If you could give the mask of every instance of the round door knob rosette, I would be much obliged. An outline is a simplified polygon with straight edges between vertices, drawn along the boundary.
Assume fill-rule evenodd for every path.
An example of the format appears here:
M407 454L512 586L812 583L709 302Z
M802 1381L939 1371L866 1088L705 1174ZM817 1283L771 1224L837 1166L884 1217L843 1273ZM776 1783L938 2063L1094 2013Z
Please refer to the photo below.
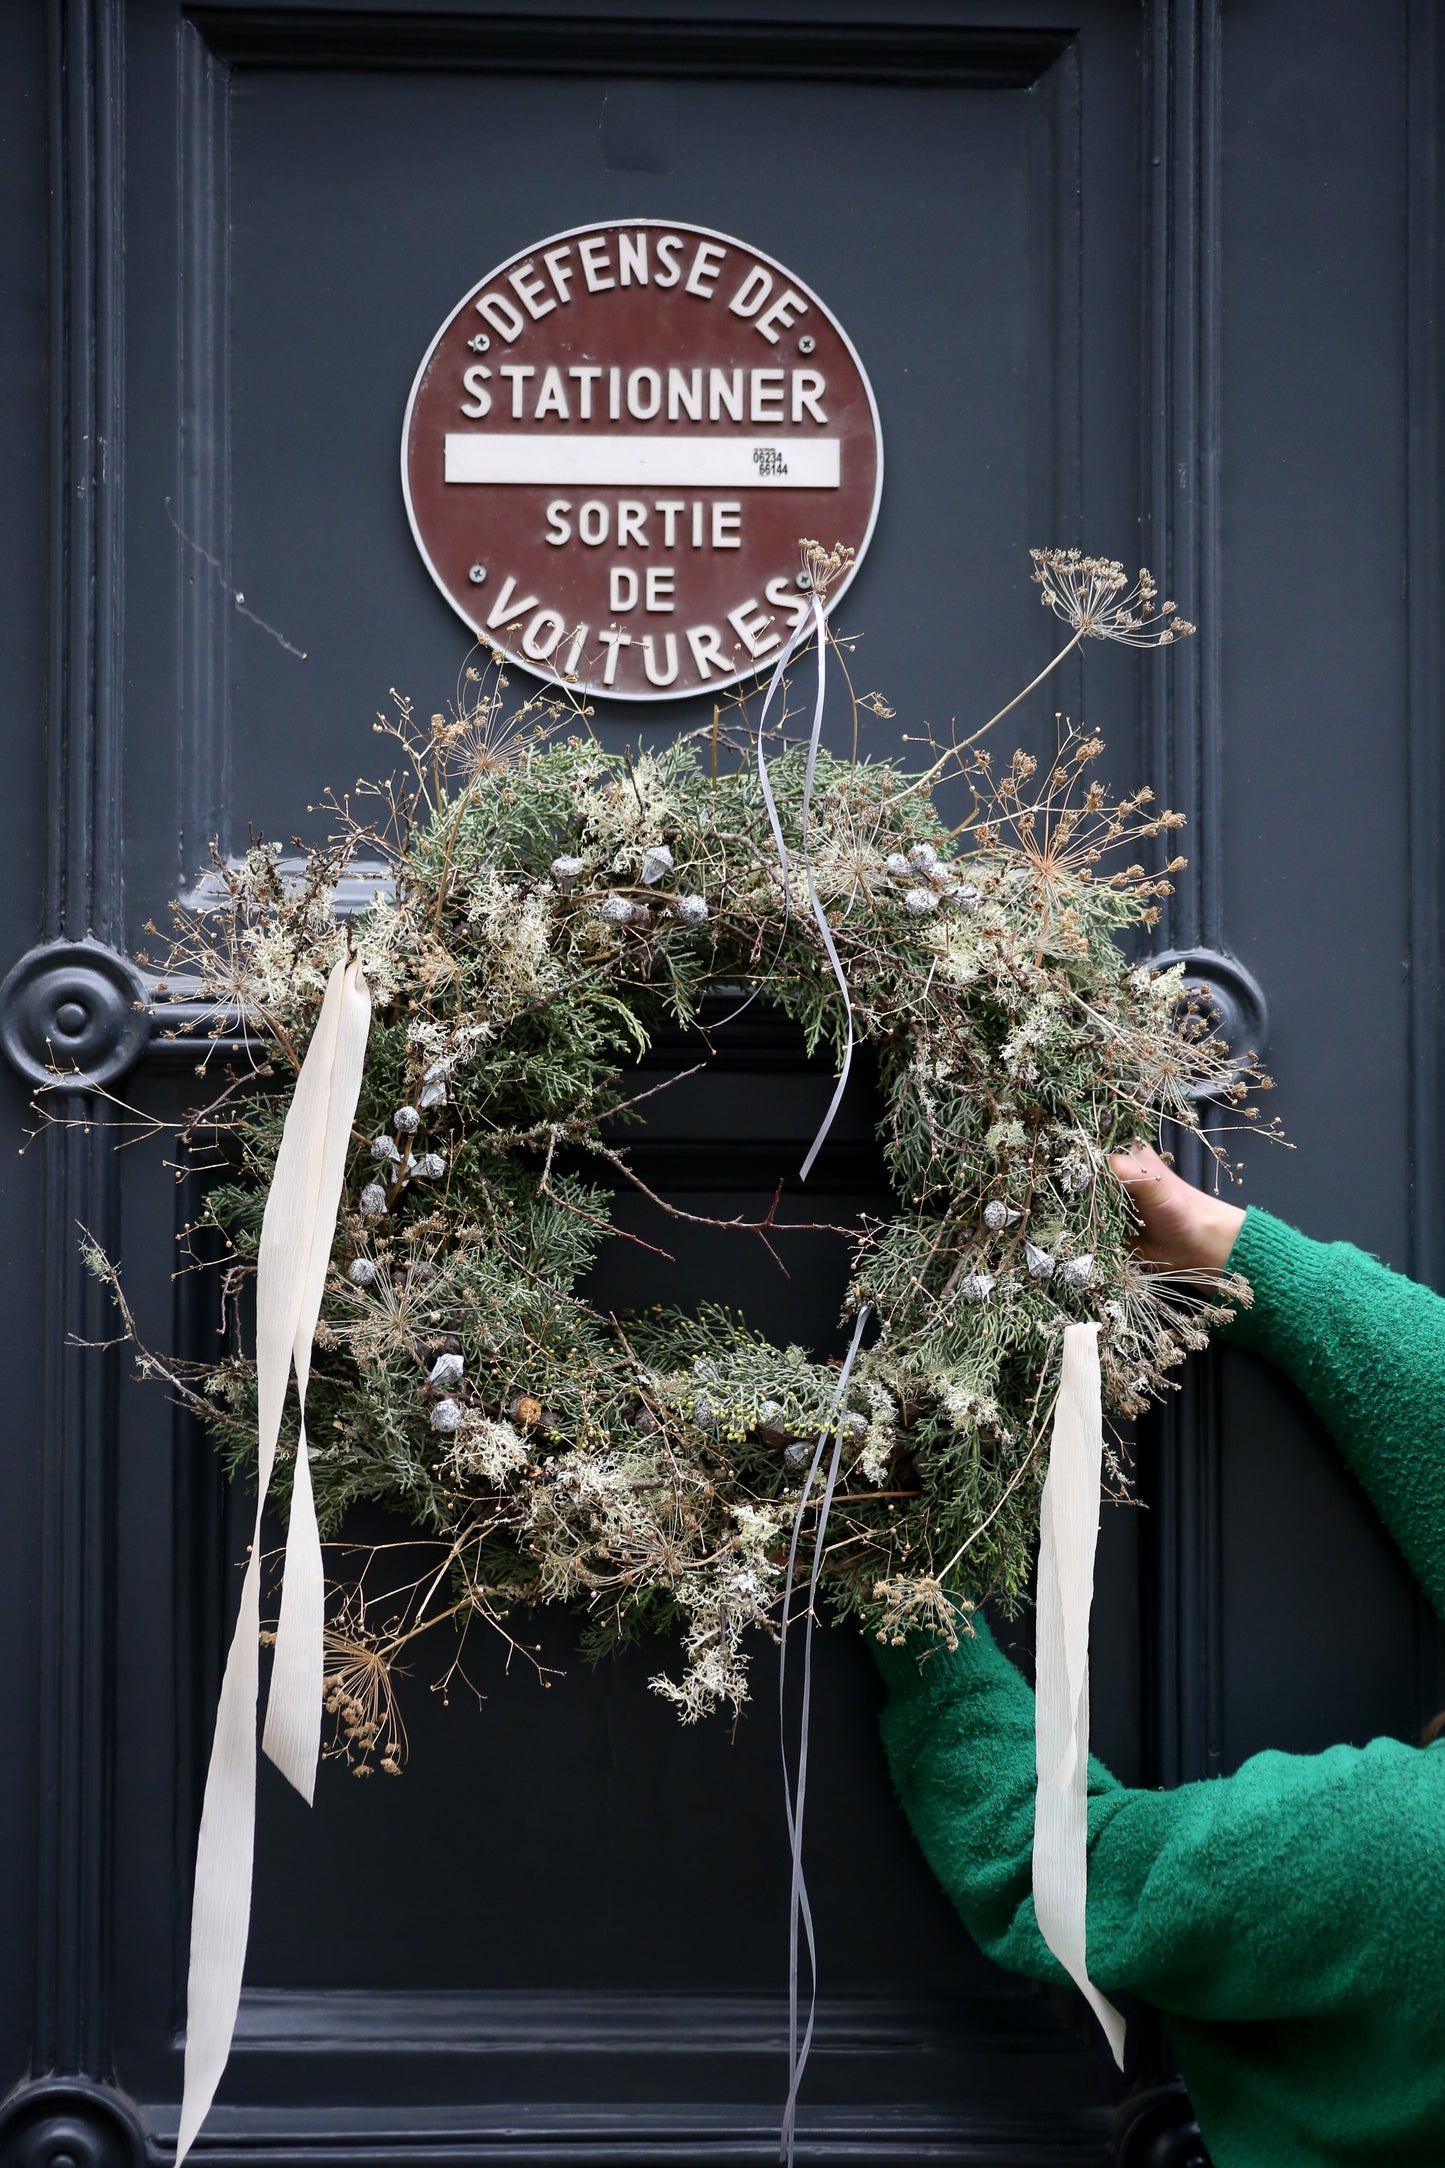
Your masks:
M149 1007L141 974L125 957L99 942L88 940L47 943L32 949L15 964L0 987L0 1050L24 1078L40 1085L69 1079L84 1087L113 1083L134 1065L151 1035Z

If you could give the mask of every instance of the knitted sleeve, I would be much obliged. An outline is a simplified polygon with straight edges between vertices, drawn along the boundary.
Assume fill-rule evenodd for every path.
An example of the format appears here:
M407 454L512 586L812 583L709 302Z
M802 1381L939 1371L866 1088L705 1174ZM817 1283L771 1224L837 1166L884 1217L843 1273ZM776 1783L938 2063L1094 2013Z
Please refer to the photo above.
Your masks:
M1254 1307L1238 1314L1226 1337L1261 1352L1293 1379L1340 1447L1435 1608L1445 1618L1445 1300L1346 1243L1318 1243L1254 1207L1249 1209L1229 1262L1254 1288Z
M1435 1830L1445 1809L1445 1748L1419 1750L1381 1739L1362 1750L1341 1747L1313 1757L1262 1753L1231 1776L1157 1792L1130 1790L1090 1763L1088 1938L1090 1974L1105 1992L1133 1991L1175 2016L1228 2022L1331 2010L1373 1992L1438 1904ZM971 1933L989 1955L1018 1972L1053 1982L1065 1978L1038 1932L1031 1896L1034 1773L1032 1692L980 1623L978 1639L919 1661L912 1647L877 1651L891 1693L882 1731L897 1791L925 1856Z

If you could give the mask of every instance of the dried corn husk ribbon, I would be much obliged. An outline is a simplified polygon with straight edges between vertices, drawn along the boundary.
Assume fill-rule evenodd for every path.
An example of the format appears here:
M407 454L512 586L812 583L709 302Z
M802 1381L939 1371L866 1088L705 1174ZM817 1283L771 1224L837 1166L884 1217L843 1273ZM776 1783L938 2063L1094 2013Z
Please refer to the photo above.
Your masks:
M1061 1379L1054 1414L1049 1468L1042 1499L1036 1618L1036 1805L1032 1864L1035 1913L1043 1939L1086 1998L1101 2023L1117 2064L1123 2066L1124 2018L1089 1979L1086 1953L1087 1795L1089 1743L1089 1633L1102 1478L1102 1408L1097 1325L1073 1324L1064 1329Z
M291 1370L295 1369L301 1413L280 1610L264 1737L265 1752L309 1804L313 1793L322 1719L324 1594L321 1549L311 1488L304 1418L311 1348L336 1226L370 1020L370 997L358 958L337 962L292 1097L265 1210L257 1264L258 1491L255 1527L220 1697L198 1841L189 1966L184 2081L176 2160L180 2168L211 2103L229 2055L239 2001L249 1924L255 1824L261 1525Z

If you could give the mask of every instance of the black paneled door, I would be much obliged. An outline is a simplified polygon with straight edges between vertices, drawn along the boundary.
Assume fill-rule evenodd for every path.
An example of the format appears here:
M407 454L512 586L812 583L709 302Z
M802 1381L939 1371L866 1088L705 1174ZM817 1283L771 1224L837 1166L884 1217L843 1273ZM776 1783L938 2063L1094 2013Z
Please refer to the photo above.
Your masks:
M442 706L468 645L411 540L397 470L405 398L432 332L489 268L545 236L610 218L668 218L732 233L797 271L846 326L877 393L887 465L879 524L842 616L894 717L865 717L871 748L988 714L1049 652L1025 551L1058 541L1153 564L1203 632L1172 656L1099 656L1048 699L1103 732L1117 783L1149 779L1191 819L1191 859L1159 946L1237 957L1263 986L1291 1153L1253 1154L1251 1196L1439 1279L1439 30L1432 0L1158 0L789 0L413 6L408 0L2 0L0 102L6 787L0 798L6 1119L17 1142L48 1035L133 1105L163 1116L186 1105L192 1062L158 1034L128 954L217 839L317 832L307 807L375 764L371 720L393 686ZM405 1779L360 1785L329 1764L310 1815L263 1764L254 1931L235 2054L196 2157L219 2168L432 2163L763 2163L773 2158L784 2073L785 1852L768 1655L746 1720L685 1733L647 1685L646 1651L595 1672L571 1661L567 1622L538 1622L564 1677L547 1692L476 1652L483 1703L413 1691ZM117 2168L167 2160L176 2129L190 1861L245 1516L195 1430L110 1356L71 1345L110 1327L78 1256L77 1222L122 1258L143 1326L161 1344L201 1346L216 1320L171 1247L195 1200L147 1146L116 1155L117 1109L96 1091L6 1165L3 1309L9 1427L0 1465L0 1645L7 1653L0 1859L0 2168ZM1412 1730L1438 1686L1437 1640L1363 1502L1283 1386L1240 1357L1202 1366L1140 1451L1143 1509L1108 1516L1094 1660L1098 1748L1128 1780L1165 1784L1226 1769L1257 1748ZM823 1994L800 2151L811 2164L1186 2162L1187 2109L1168 2096L1116 2118L1121 2089L1086 2021L986 1964L933 1888L887 1791L867 1653L839 1632L820 1643L809 1849ZM765 1021L646 1138L658 1186L738 1207L797 1164L826 1083ZM681 1250L665 1291L740 1302L773 1332L831 1346L844 1274L837 1249L801 1245L786 1281L721 1234ZM841 1210L880 1201L863 1075L818 1178ZM699 722L687 704L598 713L610 743ZM663 1293L630 1249L603 1267L612 1303ZM1134 2092L1168 2077L1167 2045L1138 2025Z

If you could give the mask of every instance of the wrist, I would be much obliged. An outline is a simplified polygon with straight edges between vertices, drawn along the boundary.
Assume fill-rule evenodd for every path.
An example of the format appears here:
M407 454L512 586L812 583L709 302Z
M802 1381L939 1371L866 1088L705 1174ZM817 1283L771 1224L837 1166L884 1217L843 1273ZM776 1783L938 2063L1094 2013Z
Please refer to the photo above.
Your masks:
M1227 1264L1245 1220L1244 1210L1216 1198L1203 1196L1194 1231L1194 1256L1190 1261L1206 1268L1223 1272Z

